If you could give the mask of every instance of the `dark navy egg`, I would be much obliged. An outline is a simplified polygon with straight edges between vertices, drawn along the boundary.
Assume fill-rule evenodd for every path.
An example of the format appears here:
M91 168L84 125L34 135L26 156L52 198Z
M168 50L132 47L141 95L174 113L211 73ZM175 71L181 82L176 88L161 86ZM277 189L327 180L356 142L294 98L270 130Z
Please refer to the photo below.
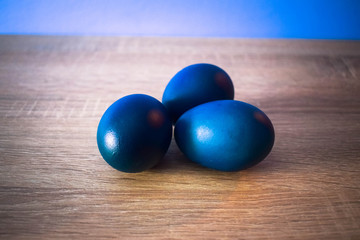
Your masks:
M234 89L233 84L228 74L220 68L214 65L202 63L200 64L196 64L186 67L180 71L171 79L166 88L163 95L162 102L168 110L173 122L175 122L186 111L196 106L210 101L232 99L234 98Z
M182 152L191 160L207 167L223 171L236 171L248 168L257 164L265 158L270 152L274 143L274 128L269 118L259 109L249 104L243 102L232 100L221 100L203 104L191 109L182 115L176 123L174 132L176 142Z
M122 98L118 100L107 109L100 121L97 132L97 142L100 153L107 163L116 169L125 172L140 172L150 168L157 164L164 156L169 146L172 135L172 124L166 109L161 102L150 96L139 94L134 94Z

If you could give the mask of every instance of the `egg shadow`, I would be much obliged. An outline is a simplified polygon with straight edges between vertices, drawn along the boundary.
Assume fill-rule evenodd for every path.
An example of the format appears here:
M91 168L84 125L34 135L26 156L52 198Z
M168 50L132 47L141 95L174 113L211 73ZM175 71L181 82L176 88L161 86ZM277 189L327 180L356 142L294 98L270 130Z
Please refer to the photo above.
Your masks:
M242 171L245 171L250 174L253 173L263 173L265 174L271 172L280 172L289 171L290 168L292 168L293 164L291 161L287 161L283 159L283 157L280 153L279 151L273 150L265 159L258 164Z
M174 139L172 139L169 148L167 152L161 161L155 166L151 169L148 171L154 171L158 172L165 171L177 171L191 168L195 168L202 167L188 159L180 150L177 145Z

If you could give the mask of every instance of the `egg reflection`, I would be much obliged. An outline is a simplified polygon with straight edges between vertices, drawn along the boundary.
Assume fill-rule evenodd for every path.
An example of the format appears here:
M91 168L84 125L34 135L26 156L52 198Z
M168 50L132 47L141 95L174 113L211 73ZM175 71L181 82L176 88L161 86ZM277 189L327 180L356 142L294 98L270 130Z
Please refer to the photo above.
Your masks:
M156 109L151 109L153 110L150 110L147 116L148 121L151 127L157 128L161 127L165 120L165 118L164 114L160 111Z
M118 140L114 132L112 131L110 131L106 133L105 138L105 145L108 149L113 151L116 150L116 146L118 145Z
M196 131L196 136L198 141L201 142L205 142L209 140L211 140L211 138L212 138L214 134L211 129L205 126L200 126Z

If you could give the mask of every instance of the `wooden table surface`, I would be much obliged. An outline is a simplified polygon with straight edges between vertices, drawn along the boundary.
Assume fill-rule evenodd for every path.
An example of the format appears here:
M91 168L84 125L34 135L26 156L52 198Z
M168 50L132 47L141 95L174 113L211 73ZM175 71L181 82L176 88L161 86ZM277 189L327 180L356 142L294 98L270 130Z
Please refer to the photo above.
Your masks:
M121 37L4 36L0 37L0 239L100 239L107 238L130 239L360 239L360 41L278 40ZM227 173L207 169L189 161L179 150L173 140L167 154L161 163L151 170L135 174L118 172L107 165L98 152L96 141L97 125L103 113L110 104L119 98L132 93L143 93L151 95L160 100L166 84L176 72L188 65L201 62L213 63L225 69L233 80L235 87L235 99L251 103L267 113L275 126L276 140L272 153L260 164L243 172Z

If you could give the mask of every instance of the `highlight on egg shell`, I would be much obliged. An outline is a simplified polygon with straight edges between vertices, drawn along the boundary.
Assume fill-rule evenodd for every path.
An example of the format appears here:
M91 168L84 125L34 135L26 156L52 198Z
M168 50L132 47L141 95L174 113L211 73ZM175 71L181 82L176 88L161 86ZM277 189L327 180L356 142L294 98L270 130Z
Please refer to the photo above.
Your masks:
M163 104L154 98L143 94L134 94L123 97L112 104L103 115L99 123L97 133L97 142L99 150L102 156L107 163L114 168L120 171L132 173L135 172L140 172L153 167L161 160L167 151L171 141L172 135L172 124L167 111Z
M266 114L256 107L244 102L233 100L220 100L203 104L193 108L183 114L176 123L174 133L176 142L182 152L191 160L206 167L222 171L237 171L249 168L261 162L271 151L274 144L275 134L273 126Z
M234 87L232 81L227 73L219 67L211 64L203 63L195 64L186 67L177 73L169 82L163 94L162 101L168 111L174 124L182 114L188 110L198 105L208 102L218 100L232 100L234 97Z

